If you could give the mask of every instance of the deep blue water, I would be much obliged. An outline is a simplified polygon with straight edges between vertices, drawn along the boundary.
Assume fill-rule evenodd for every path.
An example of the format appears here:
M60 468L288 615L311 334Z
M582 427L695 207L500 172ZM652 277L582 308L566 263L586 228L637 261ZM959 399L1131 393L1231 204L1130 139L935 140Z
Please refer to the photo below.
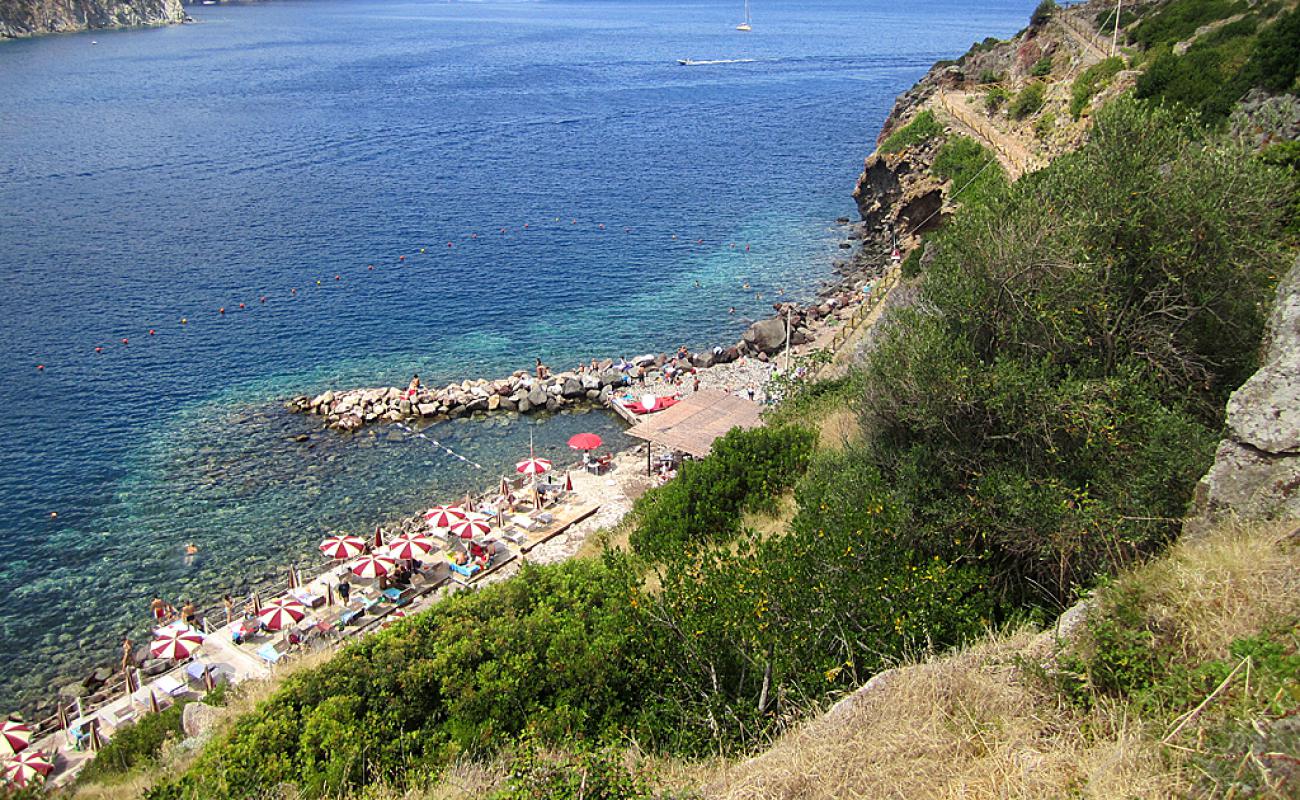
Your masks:
M321 433L315 419L284 415L276 400L329 387L403 383L417 370L426 382L505 373L540 356L556 366L589 357L731 341L776 295L807 297L828 274L836 240L831 220L853 210L849 191L893 99L939 58L952 57L985 35L1009 35L1022 25L1035 0L755 0L753 33L737 33L740 0L614 0L456 3L395 0L313 0L190 8L198 25L0 42L0 534L0 653L0 708L39 697L56 677L113 654L122 631L142 629L148 593L207 599L265 577L290 560L310 564L313 544L328 530L355 530L484 485L525 452L530 429L544 452L561 455L568 435L588 428L618 442L619 427L604 413L438 425L429 432L485 468L478 471L390 428L349 437ZM677 58L754 60L710 67L680 67ZM179 550L190 539L202 545L201 559L186 566Z

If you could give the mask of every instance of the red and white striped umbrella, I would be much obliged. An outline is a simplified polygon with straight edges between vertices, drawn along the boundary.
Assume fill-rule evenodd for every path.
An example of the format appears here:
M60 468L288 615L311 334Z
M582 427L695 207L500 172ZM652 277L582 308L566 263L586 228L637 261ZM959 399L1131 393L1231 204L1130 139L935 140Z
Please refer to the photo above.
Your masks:
M530 458L516 464L516 471L521 474L528 475L537 475L542 474L548 471L552 468L552 462L546 459Z
M198 632L191 630L168 629L166 632L156 637L150 646L150 652L154 657L164 659L182 659L190 656L203 642L203 638Z
M491 527L488 519L477 513L451 526L451 533L463 539L470 539L477 535L485 535L490 531Z
M6 720L0 726L0 755L6 756L18 753L30 745L30 729L23 723L11 720Z
M299 601L293 598L285 597L278 597L266 602L258 616L267 629L274 631L280 630L291 625L304 618L307 612L305 606Z
M425 513L424 518L426 522L432 528L446 529L456 522L463 520L466 516L466 512L458 506L444 506L435 506Z
M355 557L365 550L365 541L358 536L345 535L328 537L320 543L319 548L326 556L338 560L345 560Z
M352 565L351 571L358 576L364 578L374 578L391 573L396 568L396 561L388 556L372 554L360 559Z
M419 559L429 554L435 547L435 543L427 537L419 534L410 534L396 537L388 542L388 555L397 559L408 560Z
M41 751L33 750L19 754L4 767L4 777L16 786L25 787L38 776L47 776L53 769L53 764Z

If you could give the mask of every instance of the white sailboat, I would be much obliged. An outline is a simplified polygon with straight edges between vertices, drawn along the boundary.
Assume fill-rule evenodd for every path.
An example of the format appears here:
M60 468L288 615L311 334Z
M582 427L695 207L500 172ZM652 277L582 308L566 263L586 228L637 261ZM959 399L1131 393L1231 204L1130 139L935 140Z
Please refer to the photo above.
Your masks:
M749 0L745 0L744 7L744 21L738 25L737 24L736 30L741 31L752 31L749 7Z

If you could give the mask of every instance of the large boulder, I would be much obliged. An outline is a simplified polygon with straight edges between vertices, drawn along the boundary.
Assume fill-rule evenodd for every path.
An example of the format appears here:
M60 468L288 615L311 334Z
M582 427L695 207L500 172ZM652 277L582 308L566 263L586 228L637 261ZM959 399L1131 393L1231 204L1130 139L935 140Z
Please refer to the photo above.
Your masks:
M777 352L784 346L786 333L784 320L774 318L756 322L743 334L742 339L751 349L763 353L771 354Z
M199 737L210 731L220 717L220 710L201 702L187 703L182 711L182 728L187 737Z
M574 398L584 396L584 388L581 381L574 377L567 377L563 383L561 393L564 398Z
M533 407L545 405L550 395L540 386L534 385L527 395L527 400Z
M1277 298L1269 322L1269 341L1261 368L1231 396L1227 405L1227 438L1221 441L1214 462L1197 491L1198 505L1212 516L1227 510L1248 518L1271 517L1300 517L1300 258L1295 264L1278 286Z

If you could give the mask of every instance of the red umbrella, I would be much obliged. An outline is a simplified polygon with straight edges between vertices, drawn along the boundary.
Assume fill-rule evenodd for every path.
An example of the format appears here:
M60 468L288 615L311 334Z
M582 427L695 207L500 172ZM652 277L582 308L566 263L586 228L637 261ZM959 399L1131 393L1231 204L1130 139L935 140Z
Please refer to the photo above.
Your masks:
M569 472L566 469L565 475L564 490L570 492L574 491L573 486L572 478Z
M381 529L378 525L375 530L372 542L372 547L378 549L384 546L383 538Z
M15 754L25 749L30 743L30 728L23 723L7 719L0 727L0 754L7 755Z
M155 638L150 647L150 652L154 657L164 659L183 659L189 657L203 642L203 637L197 632L189 630L168 629L162 634Z
M53 765L41 751L34 750L21 753L4 766L4 777L18 787L25 787L38 776L47 776L53 769Z
M458 506L444 506L431 507L424 515L425 520L431 528L448 528L456 522L463 520L466 516L466 512Z
M568 440L568 446L573 449L587 451L593 450L601 446L603 442L600 436L593 433L580 433L575 435Z
M396 561L388 556L373 554L361 558L351 566L351 571L358 576L364 578L373 578L391 573L396 568Z
M329 537L322 541L318 548L327 556L337 560L345 560L355 557L365 550L365 541L359 537L346 535Z
M388 542L388 555L396 559L409 560L419 559L431 552L435 547L435 543L425 536L418 534L412 534L396 537Z
M272 631L280 630L293 624L302 619L306 616L306 608L301 602L295 599L286 597L277 597L267 602L258 616L265 627Z
M451 526L451 532L457 536L464 539L470 539L477 535L484 535L488 533L491 527L486 518L479 514L475 514Z
M544 473L550 470L552 466L552 462L545 459L530 458L516 464L516 471L521 474L528 475L536 475Z

